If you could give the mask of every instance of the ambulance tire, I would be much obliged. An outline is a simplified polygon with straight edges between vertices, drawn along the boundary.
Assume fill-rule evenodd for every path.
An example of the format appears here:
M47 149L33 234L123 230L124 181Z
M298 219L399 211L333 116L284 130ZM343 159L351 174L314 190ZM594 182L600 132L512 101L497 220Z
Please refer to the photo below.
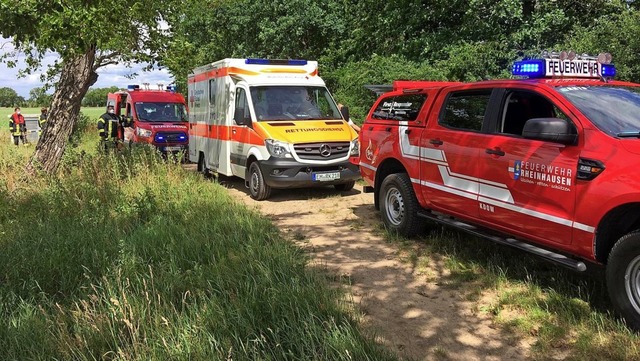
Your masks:
M389 174L383 181L378 195L382 218L386 229L391 232L407 237L412 237L422 233L426 230L427 223L417 215L420 207L410 179L406 173Z
M265 181L260 168L258 162L254 162L250 164L249 173L249 190L251 198L259 201L264 200L270 197L271 191L271 187L267 185Z
M624 319L628 327L636 331L640 331L640 231L635 231L624 236L619 239L610 252L606 268L606 282L609 296L615 308Z
M355 181L350 181L346 183L338 184L334 185L334 187L337 191L344 192L349 191L353 189L355 185Z

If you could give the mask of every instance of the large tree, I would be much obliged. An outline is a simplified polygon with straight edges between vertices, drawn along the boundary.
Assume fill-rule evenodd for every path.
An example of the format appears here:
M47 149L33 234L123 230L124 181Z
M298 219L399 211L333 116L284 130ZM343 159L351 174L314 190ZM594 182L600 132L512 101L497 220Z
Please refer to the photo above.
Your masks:
M139 62L154 62L156 50L164 44L162 39L169 36L162 26L165 13L172 11L178 0L147 0L127 1L105 0L32 0L26 1L0 0L0 31L3 37L11 38L17 51L26 55L27 73L38 69L45 54L53 51L61 57L48 71L49 80L54 82L55 89L50 106L49 125L45 130L27 167L30 172L41 169L48 173L54 172L58 167L68 140L79 114L81 102L90 86L95 83L98 77L96 70L109 64Z

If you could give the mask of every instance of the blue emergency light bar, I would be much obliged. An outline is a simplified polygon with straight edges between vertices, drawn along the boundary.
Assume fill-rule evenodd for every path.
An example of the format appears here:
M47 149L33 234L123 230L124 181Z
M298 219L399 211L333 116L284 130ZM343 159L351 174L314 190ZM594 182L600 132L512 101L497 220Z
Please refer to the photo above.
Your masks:
M132 91L135 90L139 90L140 86L138 85L129 85L128 84L127 89Z
M534 59L530 60L526 60L520 61L514 63L512 69L512 74L519 76L527 76L530 78L540 78L545 76L545 67L546 63L544 59Z
M246 64L265 65L284 65L303 66L308 64L307 60L291 59L265 59L247 58L245 61Z
M168 85L166 88L166 90L172 92L176 92L177 90L177 86L175 85Z
M573 60L554 58L547 58L545 59L532 59L519 61L515 62L512 68L512 75L517 76L524 76L530 78L555 78L559 77L570 78L589 78L598 79L602 77L607 78L613 78L616 74L616 70L614 64L603 64L593 58L571 59Z

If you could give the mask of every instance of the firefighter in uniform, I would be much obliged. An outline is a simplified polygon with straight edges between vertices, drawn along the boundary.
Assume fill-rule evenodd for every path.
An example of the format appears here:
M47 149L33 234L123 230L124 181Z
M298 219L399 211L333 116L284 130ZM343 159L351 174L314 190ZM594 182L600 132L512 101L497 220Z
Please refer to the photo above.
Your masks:
M47 124L48 113L48 109L46 107L42 107L44 108L41 108L41 113L38 122L39 126L39 130L38 134L40 135L44 129Z
M119 131L120 121L118 117L115 113L114 106L112 105L108 105L106 113L102 114L98 120L97 127L101 140L101 147L106 153L110 149L117 149L120 140L119 135Z
M13 138L14 143L17 147L19 144L20 139L23 145L27 145L26 140L26 126L24 117L21 113L20 107L16 107L13 114L9 116L9 125Z

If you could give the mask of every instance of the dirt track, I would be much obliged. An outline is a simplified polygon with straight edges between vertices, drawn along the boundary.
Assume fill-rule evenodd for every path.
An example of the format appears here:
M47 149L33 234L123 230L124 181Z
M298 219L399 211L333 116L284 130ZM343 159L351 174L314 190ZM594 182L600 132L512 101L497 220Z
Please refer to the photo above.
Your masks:
M338 193L332 187L298 190L275 191L268 201L256 202L250 198L242 180L222 177L219 182L227 187L232 196L259 210L270 218L288 236L310 251L316 262L350 283L353 299L363 314L366 327L376 333L381 341L404 358L419 360L521 360L527 358L529 346L525 340L518 339L494 326L489 315L478 311L484 301L467 301L464 290L439 286L448 272L436 261L429 263L427 272L401 260L396 246L385 241L382 235L379 216L373 205L373 194L362 194L362 187L357 184L353 191Z

